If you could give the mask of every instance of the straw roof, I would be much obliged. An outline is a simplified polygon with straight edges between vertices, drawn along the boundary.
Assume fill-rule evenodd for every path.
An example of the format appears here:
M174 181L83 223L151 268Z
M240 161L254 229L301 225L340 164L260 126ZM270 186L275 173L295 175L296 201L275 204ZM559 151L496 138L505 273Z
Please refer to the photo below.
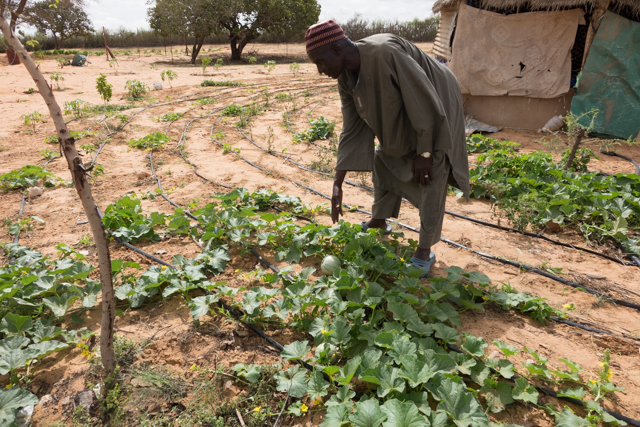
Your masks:
M478 6L483 9L511 11L526 8L530 10L555 10L590 5L594 6L604 0L477 0ZM624 7L629 7L634 14L640 16L640 0L611 0L612 8L614 10ZM434 5L432 9L434 13L438 13L444 10L453 8L457 9L461 0L438 0Z

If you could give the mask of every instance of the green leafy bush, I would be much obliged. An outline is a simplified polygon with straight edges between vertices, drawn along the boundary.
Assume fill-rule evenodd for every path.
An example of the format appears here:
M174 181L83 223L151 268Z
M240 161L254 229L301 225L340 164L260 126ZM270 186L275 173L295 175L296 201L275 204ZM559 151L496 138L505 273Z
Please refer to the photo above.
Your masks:
M161 72L161 77L162 81L168 80L171 88L171 83L173 80L178 78L178 75L172 70L165 70Z
M166 142L170 142L170 137L163 133L159 132L156 132L139 139L130 141L129 146L133 148L137 148L150 150L155 149L162 148Z
M298 143L302 141L314 142L315 141L329 138L334 136L335 121L329 121L324 117L320 117L317 119L311 121L311 128L305 131L293 135L293 139L294 143Z
M25 189L36 185L38 181L42 181L44 186L51 187L60 179L40 166L28 165L0 176L0 189L7 191L19 189Z
M125 90L127 90L130 97L134 99L138 99L149 92L149 86L144 83L136 79L132 80L127 80L125 87Z
M154 227L158 225L164 225L166 216L160 213L153 213L149 216L142 214L141 202L134 195L130 196L126 195L109 205L105 210L103 221L104 226L110 230L111 235L117 237L126 242L135 243L142 239L146 239L159 242L160 238Z
M96 88L101 97L106 104L111 100L113 93L112 88L113 90L113 85L108 83L107 84L106 75L102 74L102 72L96 80Z
M536 152L519 155L507 150L492 150L478 157L478 166L470 171L471 187L471 196L475 198L490 197L497 206L505 210L506 214L520 230L530 225L542 227L551 222L564 226L577 226L586 238L601 242L608 238L625 244L630 251L640 255L640 239L629 230L636 230L640 225L640 179L637 175L620 173L610 176L601 176L596 173L578 173L564 170L562 163L558 164L548 152ZM590 149L582 149L576 163L583 171L594 156Z

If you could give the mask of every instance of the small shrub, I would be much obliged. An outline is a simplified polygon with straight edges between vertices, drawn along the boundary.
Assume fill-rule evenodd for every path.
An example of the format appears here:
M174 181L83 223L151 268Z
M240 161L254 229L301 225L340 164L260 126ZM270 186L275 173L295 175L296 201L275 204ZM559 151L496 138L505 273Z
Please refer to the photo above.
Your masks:
M102 74L96 79L96 88L101 97L106 104L111 100L113 93L112 89L114 85L108 84L106 79L106 75Z
M70 101L65 101L64 106L65 115L66 114L73 114L77 117L82 117L83 113L83 107L85 103L83 100L77 99L78 100Z
M294 143L298 143L304 140L310 142L318 140L325 139L329 138L334 135L335 121L328 121L325 117L321 117L311 121L311 128L305 131L298 133L294 134L293 139Z
M213 60L209 57L203 57L201 60L201 65L203 72L203 76L205 73L206 69L211 62Z
M149 92L149 86L144 83L136 79L132 80L127 80L125 87L125 90L127 90L130 97L134 99L138 99Z
M250 65L251 64L256 64L257 62L257 58L253 56L251 57L250 57L248 61Z
M170 141L170 137L163 133L159 132L155 132L137 140L133 140L129 142L129 147L150 150L161 148L163 147L165 143Z
M268 61L263 66L268 69L266 70L270 73L275 69L276 65L276 61L272 60Z
M28 114L24 114L20 117L24 119L23 120L24 125L29 126L33 126L33 132L35 135L36 131L36 124L42 122L46 122L45 117L44 119L45 116L40 113L36 111L33 112Z
M45 149L47 150L41 150L37 153L40 155L46 160L50 160L56 157L59 155L57 151L49 149Z
M218 58L216 61L216 64L215 62L214 67L216 71L221 67L223 63L223 59L222 58Z
M300 66L298 63L294 62L295 63L290 64L290 70L295 78L299 72Z
M165 81L165 77L169 82L171 88L171 81L178 78L178 74L171 70L165 70L161 72L161 77L162 81Z
M52 72L50 76L51 84L52 88L53 86L53 82L55 81L57 89L61 90L60 86L60 82L65 80L63 73L59 72Z
M118 75L118 69L119 65L118 60L114 58L114 59L109 60L109 67L114 69L115 71L115 75Z

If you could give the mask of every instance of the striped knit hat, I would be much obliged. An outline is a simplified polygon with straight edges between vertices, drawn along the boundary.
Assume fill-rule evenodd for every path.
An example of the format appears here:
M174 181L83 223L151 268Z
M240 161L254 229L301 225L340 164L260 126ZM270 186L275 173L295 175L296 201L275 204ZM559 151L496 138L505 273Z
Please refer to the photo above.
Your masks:
M305 38L306 49L307 53L317 48L336 41L346 37L345 33L338 23L332 20L329 20L312 26L306 31Z

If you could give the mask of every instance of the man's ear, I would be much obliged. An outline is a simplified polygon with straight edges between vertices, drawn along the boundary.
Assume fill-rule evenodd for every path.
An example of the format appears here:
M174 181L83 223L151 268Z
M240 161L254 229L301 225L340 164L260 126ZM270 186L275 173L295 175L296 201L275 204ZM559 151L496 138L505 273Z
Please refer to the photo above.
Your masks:
M341 56L342 51L342 47L339 43L335 42L337 43L333 43L331 47L332 52L337 56Z

